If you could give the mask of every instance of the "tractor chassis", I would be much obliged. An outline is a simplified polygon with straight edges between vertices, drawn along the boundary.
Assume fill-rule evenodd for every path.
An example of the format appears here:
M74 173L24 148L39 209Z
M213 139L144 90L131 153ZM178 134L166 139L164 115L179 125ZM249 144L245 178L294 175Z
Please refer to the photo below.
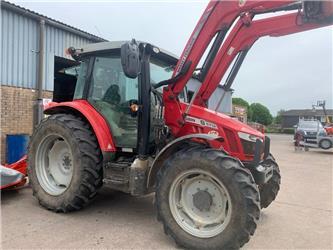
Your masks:
M137 158L133 161L113 161L104 162L103 182L107 187L127 193L135 196L144 195L155 191L155 185L149 185L149 172L154 167L154 163L158 160L159 155L154 159L150 157L146 159ZM253 177L255 182L258 186L263 185L269 182L273 175L273 167L272 160L274 160L269 151L270 149L270 140L266 136L264 144L259 140L256 141L255 154L254 160L250 162L243 162L230 156L225 156L232 159L237 160L242 167L248 169ZM262 152L264 152L263 158L261 158Z

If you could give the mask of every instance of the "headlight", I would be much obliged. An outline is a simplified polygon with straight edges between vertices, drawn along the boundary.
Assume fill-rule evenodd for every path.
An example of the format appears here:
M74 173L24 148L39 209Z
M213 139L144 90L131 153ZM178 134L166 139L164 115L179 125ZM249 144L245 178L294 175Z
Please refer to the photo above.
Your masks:
M246 133L242 132L238 132L238 135L241 141L242 146L245 154L254 155L255 149L255 144L257 139L259 139L262 143L263 141L263 139L259 137Z
M258 139L262 142L263 142L262 138L246 133L242 132L238 132L238 136L241 137L239 138L247 141L256 142L257 138Z
M327 134L326 130L321 130L318 132L318 136L326 136Z

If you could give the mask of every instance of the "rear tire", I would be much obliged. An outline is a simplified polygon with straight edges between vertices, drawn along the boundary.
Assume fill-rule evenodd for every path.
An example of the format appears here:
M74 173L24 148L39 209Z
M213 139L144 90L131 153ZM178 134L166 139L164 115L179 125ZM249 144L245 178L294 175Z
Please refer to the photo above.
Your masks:
M269 164L273 165L273 174L270 180L266 183L262 185L259 185L260 196L260 200L261 208L267 208L276 198L280 188L281 180L280 170L278 164L277 164L272 156L271 157L270 155L268 160Z
M164 164L158 174L156 193L156 203L158 215L158 219L163 223L165 233L169 235L175 240L177 244L187 249L238 249L246 243L255 232L257 221L260 215L259 194L258 190L251 173L242 167L238 161L225 155L220 151L209 148L204 148L199 146L184 149L171 156ZM174 207L173 202L174 187L179 181L181 189L179 196L187 197L187 199L178 198L180 201ZM220 213L221 207L224 215L222 221L215 222L215 215ZM182 212L176 213L177 209L180 211L186 211L183 221L178 218ZM228 205L224 206L223 200L227 200ZM183 190L187 190L186 195L182 195ZM179 208L179 204L182 204L183 208ZM220 190L220 192L214 190L214 188ZM193 186L195 182L198 187ZM187 177L182 181L183 176ZM208 200L209 202L201 203Z
M102 184L102 156L96 139L89 125L79 117L74 116L70 114L55 114L43 120L36 129L33 135L29 146L28 161L28 174L34 195L42 206L50 210L58 212L67 212L81 209L89 203L95 195L98 189Z

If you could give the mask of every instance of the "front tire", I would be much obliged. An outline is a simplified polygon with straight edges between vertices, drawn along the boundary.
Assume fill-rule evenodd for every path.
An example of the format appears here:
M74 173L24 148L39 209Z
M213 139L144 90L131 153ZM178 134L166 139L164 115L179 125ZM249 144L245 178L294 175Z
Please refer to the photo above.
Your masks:
M67 212L81 209L88 204L95 195L102 182L102 158L98 143L89 125L79 117L68 114L55 114L43 120L38 126L32 137L29 147L28 158L28 173L30 182L33 190L33 194L42 206L50 210L58 212Z
M159 172L156 193L156 203L159 220L163 223L165 232L173 238L179 246L189 249L238 249L246 243L255 232L257 221L260 215L259 198L259 192L251 174L236 160L225 155L220 151L199 146L181 150L169 158Z

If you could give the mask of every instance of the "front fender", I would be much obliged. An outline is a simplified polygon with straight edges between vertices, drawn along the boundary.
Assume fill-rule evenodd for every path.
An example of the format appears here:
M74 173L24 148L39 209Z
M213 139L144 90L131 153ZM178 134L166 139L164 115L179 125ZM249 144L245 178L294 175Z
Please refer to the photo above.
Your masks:
M152 188L155 184L156 180L156 176L159 170L163 165L163 162L172 154L179 150L183 145L187 143L193 139L200 139L206 141L206 142L214 140L218 140L222 142L223 138L219 136L211 134L189 134L191 135L186 135L178 138L174 140L165 146L158 154L155 158L149 170L147 180L147 187L148 189Z
M60 103L52 102L48 104L44 107L44 114L69 113L73 113L78 115L87 120L91 126L94 132L99 144L100 148L103 152L115 152L116 150L109 127L103 116L99 113L95 109L88 101L84 100L76 100L69 102L64 102Z

